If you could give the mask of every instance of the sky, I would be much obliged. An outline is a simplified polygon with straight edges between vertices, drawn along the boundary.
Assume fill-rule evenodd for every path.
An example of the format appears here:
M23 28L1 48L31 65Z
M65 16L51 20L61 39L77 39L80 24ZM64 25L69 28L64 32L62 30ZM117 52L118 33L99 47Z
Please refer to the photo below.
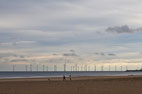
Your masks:
M128 66L132 69L139 68L142 64L142 25L141 27L142 21L142 5L141 7L142 1L140 0L0 0L0 71L11 71L14 64L17 70L25 70L25 65L33 64L33 70L36 70L37 63L42 71L42 65L48 65L50 70L52 70L54 65L58 65L58 70L62 70L63 65L65 62L68 66L68 70L70 70L69 66L73 66L77 64L78 66L82 67L86 65L90 66L92 71L94 66L94 65L98 65L98 71L102 65L106 67L106 70L108 65L112 66Z

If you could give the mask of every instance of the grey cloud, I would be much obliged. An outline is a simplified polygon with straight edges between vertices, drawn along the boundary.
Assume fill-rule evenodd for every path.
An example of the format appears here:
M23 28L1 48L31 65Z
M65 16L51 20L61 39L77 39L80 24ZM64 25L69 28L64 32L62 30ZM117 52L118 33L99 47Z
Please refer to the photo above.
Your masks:
M131 29L126 25L123 26L119 27L115 26L117 27L109 27L105 30L108 32L117 33L132 33L134 31Z
M24 55L14 55L14 57L23 59L24 58L28 58L28 56Z
M93 53L98 56L105 56L105 53L101 52L100 53L98 52Z
M112 53L108 53L108 56L116 56L116 54Z
M131 33L138 32L142 32L142 28L132 29L128 27L130 26L126 25L121 26L120 27L118 26L112 27L108 27L106 30L107 32L112 33L120 33L118 34L123 33Z
M94 54L97 56L115 56L117 55L113 53L109 53L99 52L95 52Z
M64 53L63 56L71 56L76 57L79 56L75 53Z
M72 49L69 51L73 53L76 51Z
M13 60L9 61L11 62L29 62L29 60L25 59L15 59Z

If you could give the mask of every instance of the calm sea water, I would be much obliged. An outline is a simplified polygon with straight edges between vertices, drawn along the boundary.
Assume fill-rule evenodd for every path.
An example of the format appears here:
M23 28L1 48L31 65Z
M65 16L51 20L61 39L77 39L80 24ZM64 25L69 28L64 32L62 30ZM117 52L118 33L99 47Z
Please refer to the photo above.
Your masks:
M75 77L80 76L121 76L136 75L142 75L142 72L111 72L103 71L105 72L99 71L101 72L97 71L84 71L80 72L82 71L78 72L68 72L70 71L66 72L61 71L59 72L33 72L35 71L31 72L22 72L18 71L20 72L0 72L0 76L1 80L3 78L31 78L46 77L62 77L63 75L67 76L71 75Z

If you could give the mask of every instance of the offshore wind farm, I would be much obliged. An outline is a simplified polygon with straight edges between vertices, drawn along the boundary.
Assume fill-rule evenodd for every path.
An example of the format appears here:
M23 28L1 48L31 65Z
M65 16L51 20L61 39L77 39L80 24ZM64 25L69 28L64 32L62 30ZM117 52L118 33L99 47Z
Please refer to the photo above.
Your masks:
M82 66L80 66L76 64L73 66L68 66L67 64L63 64L62 70L58 70L58 66L57 65L53 65L51 69L49 71L49 67L45 65L40 66L41 67L43 68L39 69L39 64L38 66L37 64L35 70L31 64L29 65L25 65L25 70L22 71L16 70L16 65L13 65L12 71L1 71L0 74L0 78L31 78L48 77L62 77L64 75L68 77L70 75L72 75L72 77L76 77L91 76L121 76L138 75L142 75L142 68L133 69L129 69L129 67L127 66L110 66L111 65L107 66L98 66L98 68L95 64L93 68L90 68L92 67L86 65ZM70 67L70 69L68 69L66 68Z
M43 72L47 71L123 71L122 67L121 65L121 69L117 70L117 66L113 66L115 67L114 70L111 70L111 68L109 65L108 68L109 66L108 70L104 70L104 66L99 66L98 69L99 70L97 70L97 66L95 64L93 69L91 68L90 70L90 66L84 65L85 66L80 66L76 64L73 66L74 65L68 66L66 65L68 64L63 64L62 70L61 68L61 64L60 66L56 65L50 66L51 67L50 70L49 70L49 66L47 65L40 65L42 66L38 65L35 65L37 66L33 68L32 65L33 64L28 64L30 65L22 65L25 66L25 70L21 70L24 71L28 71L26 72L31 71L43 71ZM13 65L11 69L13 69L11 71L15 72L13 71L20 71L18 69L16 70L16 66L17 67L19 66ZM127 69L127 65L125 69L126 71ZM60 69L58 70L58 67L60 67ZM40 66L40 70L39 70L39 66Z
M56 64L53 65L53 64L49 66L50 65L45 64L41 65L42 64L35 64L37 65L33 64L35 65L30 64L22 65L22 69L24 70L17 70L19 69L15 67L19 67L17 66L19 65L13 64L11 67L12 70L9 70L14 72L17 71L21 71L30 72L35 71L39 72L38 71L42 72L55 71L53 72L60 71L65 71L63 72L70 71L77 71L75 72L80 71L131 71L129 70L134 71L141 71L142 69L142 65L140 64L138 64L134 66L130 65L132 66L128 65L86 65L88 64L82 65L76 65L78 64L72 65L68 64L64 63L65 64L56 65L58 64L54 65ZM5 71L7 71L6 69Z

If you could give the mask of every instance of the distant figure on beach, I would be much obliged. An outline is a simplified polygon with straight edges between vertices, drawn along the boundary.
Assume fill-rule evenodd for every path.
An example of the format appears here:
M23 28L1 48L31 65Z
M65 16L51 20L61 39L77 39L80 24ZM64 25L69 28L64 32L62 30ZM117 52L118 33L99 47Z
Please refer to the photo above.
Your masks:
M64 74L63 77L63 81L67 79L66 78Z
M49 81L50 81L49 77L48 80Z
M72 80L71 75L69 75L69 79Z

